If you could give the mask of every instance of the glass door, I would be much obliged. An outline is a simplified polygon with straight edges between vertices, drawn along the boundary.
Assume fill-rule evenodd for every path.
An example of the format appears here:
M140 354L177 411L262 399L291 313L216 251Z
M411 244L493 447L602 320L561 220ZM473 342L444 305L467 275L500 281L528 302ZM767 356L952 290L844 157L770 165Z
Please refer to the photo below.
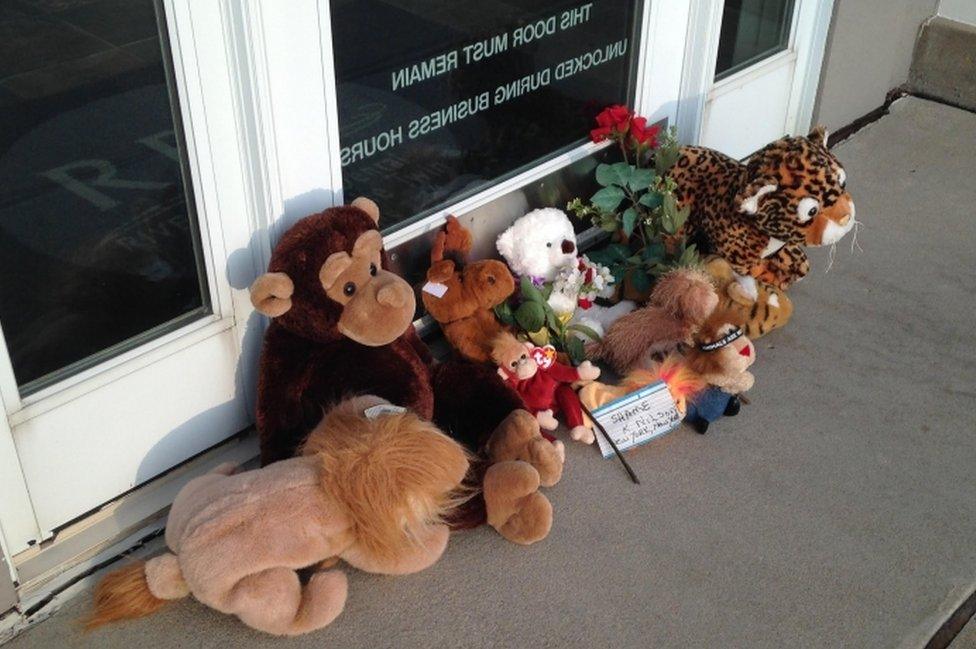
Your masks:
M735 157L742 158L793 129L795 118L791 111L799 78L797 73L798 49L808 42L807 34L797 33L797 5L815 0L725 0L722 10L713 71L705 105L700 138L703 145L715 148ZM801 28L810 29L805 23Z
M189 178L185 178L185 147L177 113L170 96L173 90L152 1L25 3L20 15L8 21L0 67L0 179L0 320L19 393L23 398L212 312Z
M793 10L793 0L727 0L724 5L715 73L716 82L726 78L788 48L791 30Z
M12 438L12 449L0 443L0 467L17 467L30 501L6 502L0 516L12 552L142 483L247 426L250 420L239 375L240 339L224 244L240 239L241 226L223 216L219 201L204 201L200 194L214 192L208 185L209 134L192 102L206 103L199 85L188 83L186 60L198 61L189 75L201 74L206 56L224 56L217 45L203 53L175 17L179 12L188 26L194 19L186 3L148 0L21 0L0 5L0 241L0 391L8 417L0 435ZM170 47L171 35L181 39L180 50Z

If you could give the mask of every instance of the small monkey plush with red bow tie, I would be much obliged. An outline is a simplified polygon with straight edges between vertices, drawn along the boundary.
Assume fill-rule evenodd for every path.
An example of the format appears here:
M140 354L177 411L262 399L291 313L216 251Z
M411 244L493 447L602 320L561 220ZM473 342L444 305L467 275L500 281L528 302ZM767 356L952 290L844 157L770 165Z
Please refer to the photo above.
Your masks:
M556 352L552 346L538 347L529 342L523 344L512 334L506 332L498 335L493 340L492 357L498 367L498 374L517 391L523 400L527 409L535 415L542 429L555 430L559 424L555 416L560 415L570 429L572 439L591 445L595 439L593 429L585 425L579 398L571 384L578 381L591 381L600 377L600 369L585 360L578 368L560 363L556 360Z

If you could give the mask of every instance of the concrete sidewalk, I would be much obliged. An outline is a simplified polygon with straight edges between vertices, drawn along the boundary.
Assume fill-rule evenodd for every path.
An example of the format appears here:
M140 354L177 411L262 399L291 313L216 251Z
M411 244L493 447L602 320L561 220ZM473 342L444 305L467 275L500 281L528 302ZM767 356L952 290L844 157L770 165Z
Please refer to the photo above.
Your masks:
M760 340L752 402L737 418L720 421L706 437L684 428L628 455L643 484L632 486L615 461L604 461L593 448L569 444L566 476L550 493L557 520L548 540L526 549L508 543L488 528L456 535L443 560L429 571L400 579L350 573L350 599L342 616L328 629L297 639L274 641L186 599L153 617L82 635L74 624L90 604L84 596L9 644L9 649L36 647L315 647L722 647L920 647L976 586L976 136L975 114L908 97L893 104L891 114L838 147L864 227L857 238L863 250L851 255L849 239L840 244L828 275L828 250L815 252L812 275L794 289L796 319L785 329Z

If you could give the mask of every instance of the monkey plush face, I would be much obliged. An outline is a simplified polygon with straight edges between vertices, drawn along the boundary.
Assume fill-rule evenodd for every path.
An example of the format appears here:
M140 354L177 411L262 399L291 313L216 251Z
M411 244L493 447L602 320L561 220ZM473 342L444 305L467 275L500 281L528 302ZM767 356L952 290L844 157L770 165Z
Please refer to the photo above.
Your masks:
M505 332L497 335L492 344L492 358L503 374L504 378L513 377L519 380L525 380L531 378L537 373L539 366L529 352L535 346L530 343L523 343L517 340L514 335Z
M267 273L257 279L251 288L251 301L259 311L270 316L294 334L320 342L326 342L345 337L367 346L381 346L391 343L406 331L413 319L416 306L413 290L402 278L385 269L381 235L377 229L379 210L369 199L357 199L351 206L332 209L307 217L290 229L275 248Z

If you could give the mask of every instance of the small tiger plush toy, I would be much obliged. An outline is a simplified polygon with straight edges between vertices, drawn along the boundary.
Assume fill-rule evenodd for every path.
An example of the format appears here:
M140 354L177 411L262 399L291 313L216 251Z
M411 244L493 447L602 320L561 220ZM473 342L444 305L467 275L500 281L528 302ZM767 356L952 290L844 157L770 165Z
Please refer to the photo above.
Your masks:
M720 257L713 255L705 259L704 268L714 283L719 300L717 310L722 310L732 315L734 323L742 328L749 338L755 340L766 334L787 324L793 313L793 303L785 292L778 288L761 282L757 282L757 295L754 300L745 295L741 286L735 279L735 275L729 263Z
M704 251L718 254L729 262L745 295L755 301L758 296L757 280L784 290L809 272L809 262L803 247L835 244L856 224L854 203L846 188L846 172L826 146L827 132L819 126L807 136L783 137L750 156L744 164L715 150L692 146L684 147L669 174L676 184L675 194L680 206L691 207L685 231Z

